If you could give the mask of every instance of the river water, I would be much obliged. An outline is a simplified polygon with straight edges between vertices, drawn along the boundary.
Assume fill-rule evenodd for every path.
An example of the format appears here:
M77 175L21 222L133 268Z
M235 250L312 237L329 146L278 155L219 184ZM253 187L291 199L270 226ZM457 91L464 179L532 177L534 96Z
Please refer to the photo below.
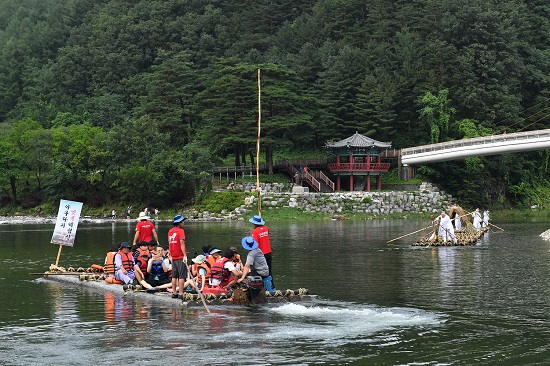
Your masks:
M306 287L314 296L312 302L277 304L256 308L211 306L209 316L203 308L186 309L59 284L28 273L43 272L57 258L58 246L49 243L54 225L1 225L0 236L2 290L0 298L0 345L2 365L170 364L221 365L550 365L550 244L538 236L550 227L550 223L498 223L504 232L494 228L474 247L412 248L413 235L387 244L389 240L422 228L426 223L414 220L368 220L299 223L275 223L271 225L275 282L278 289ZM111 243L132 240L135 222L120 221L79 225L74 248L62 249L59 265L79 267L101 262ZM240 238L250 233L249 223L188 223L186 227L189 252L198 251L203 244L212 244L223 249L240 243ZM159 221L156 228L163 241L171 224Z

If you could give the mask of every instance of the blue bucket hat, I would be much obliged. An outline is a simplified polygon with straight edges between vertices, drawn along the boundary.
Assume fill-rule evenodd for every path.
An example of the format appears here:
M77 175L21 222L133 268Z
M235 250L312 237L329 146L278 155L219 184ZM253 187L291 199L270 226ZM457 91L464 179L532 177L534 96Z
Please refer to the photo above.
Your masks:
M173 222L174 224L187 220L187 217L184 217L180 214L179 214L175 216Z
M125 247L130 248L131 248L131 245L127 242L123 242L120 244L120 248L118 249L121 249Z
M252 236L247 236L242 239L242 244L243 248L250 251L255 249L259 246L258 242L256 242Z
M264 225L265 223L262 218L261 216L257 215L255 216L248 221L256 225Z

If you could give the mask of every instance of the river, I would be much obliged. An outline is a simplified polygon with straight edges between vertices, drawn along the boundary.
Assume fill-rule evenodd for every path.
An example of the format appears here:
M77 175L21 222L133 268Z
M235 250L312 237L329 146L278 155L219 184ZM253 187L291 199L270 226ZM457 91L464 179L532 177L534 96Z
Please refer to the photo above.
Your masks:
M211 306L209 316L203 308L183 309L59 284L28 273L43 272L57 258L58 246L49 243L54 225L0 225L0 235L2 294L0 298L1 365L64 365L117 364L153 365L164 364L225 365L550 365L550 244L538 236L550 227L550 223L530 222L495 223L505 231L494 228L476 246L425 248L409 246L416 237L412 235L388 244L389 240L422 228L426 223L414 220L379 220L294 223L270 223L275 282L278 289L306 287L314 296L312 302L277 304L255 308ZM64 247L59 262L61 266L86 267L93 263L101 263L110 244L132 240L135 222L122 221L79 225L74 248ZM225 223L187 223L188 250L192 253L205 244L212 244L223 249L240 243L240 238L250 233L251 225L245 222ZM170 223L160 221L156 226L161 240L165 240Z

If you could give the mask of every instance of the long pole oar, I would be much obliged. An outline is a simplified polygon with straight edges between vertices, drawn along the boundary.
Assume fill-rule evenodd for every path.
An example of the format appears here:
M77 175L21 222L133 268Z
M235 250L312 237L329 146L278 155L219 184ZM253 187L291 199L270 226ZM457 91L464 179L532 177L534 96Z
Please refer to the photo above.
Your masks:
M505 230L495 225L490 223L491 222L487 222L487 224L488 224L495 227L496 228L500 230L505 231Z
M185 262L184 262L187 268L188 274L188 280L191 280L192 285L195 289L199 295L200 298L205 308L209 315L211 313L207 305L201 290L199 290L198 286L195 282L190 273L190 270L188 264Z
M54 276L63 275L73 275L71 276L79 275L84 273L86 272L72 272L68 273L64 272L59 272L61 273L29 273L29 275L41 275L45 276L56 275Z
M386 242L389 243L402 238L419 232L427 229L434 226L435 225L430 225L426 227L402 236L392 239Z

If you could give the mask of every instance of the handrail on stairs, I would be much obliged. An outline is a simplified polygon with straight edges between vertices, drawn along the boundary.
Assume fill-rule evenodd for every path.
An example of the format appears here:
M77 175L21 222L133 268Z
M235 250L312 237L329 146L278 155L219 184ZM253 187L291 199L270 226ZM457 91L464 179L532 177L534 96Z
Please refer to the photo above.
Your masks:
M324 181L327 186L331 188L332 191L336 190L335 189L335 183L328 178L322 171L319 171L319 178Z

